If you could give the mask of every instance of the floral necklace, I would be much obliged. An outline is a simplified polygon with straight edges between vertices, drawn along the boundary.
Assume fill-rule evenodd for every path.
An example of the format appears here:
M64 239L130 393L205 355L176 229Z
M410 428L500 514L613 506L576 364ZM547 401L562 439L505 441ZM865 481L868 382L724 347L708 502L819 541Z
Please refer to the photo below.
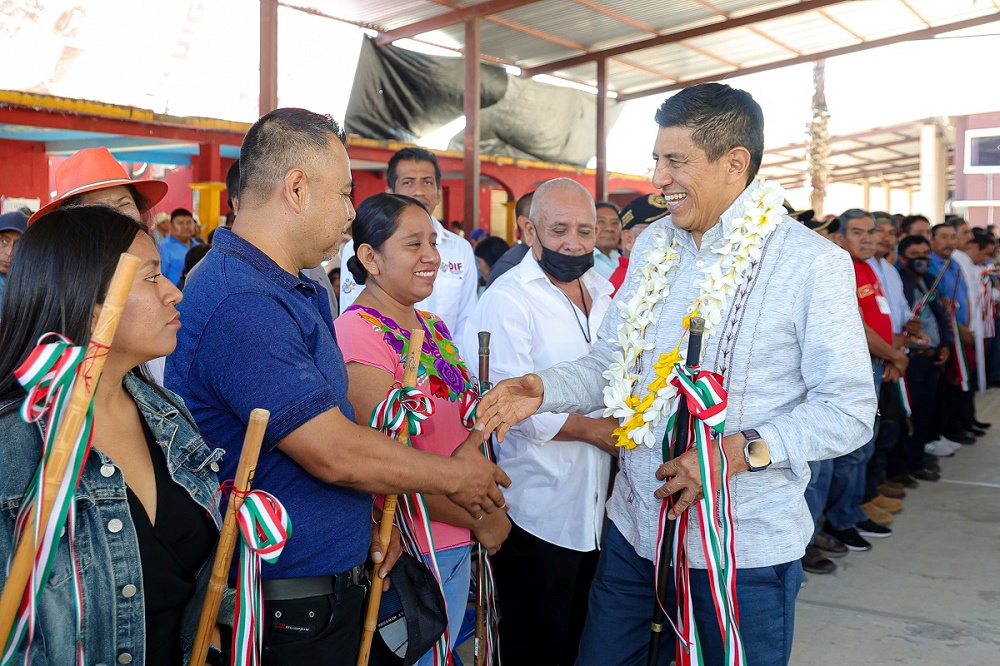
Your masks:
M653 368L655 377L647 387L644 396L640 397L641 355L655 348L649 331L654 325L654 309L669 297L672 269L677 265L679 243L675 233L671 241L665 228L650 229L651 245L643 254L646 263L638 270L640 277L637 287L616 303L624 318L615 338L611 340L612 362L602 376L610 381L604 390L605 416L614 416L622 421L615 433L618 446L631 449L640 444L653 448L657 443L653 433L659 423L670 411L678 391L670 381L676 376L675 365L681 361L681 349L686 340L691 318L699 316L705 319L705 340L709 337L717 325L721 323L733 297L760 256L764 241L783 219L784 191L776 182L760 180L754 183L742 218L714 252L721 256L714 264L703 269L698 294L692 301L692 311L682 322L684 331L676 347L668 353L661 353Z
M415 310L427 333L422 349L422 357L419 372L419 379L429 378L431 392L434 396L454 402L463 398L467 391L474 388L469 372L448 332L444 322L429 312ZM401 362L406 363L402 355L410 336L409 331L402 328L392 319L383 315L376 310L355 304L346 309L344 313L354 311L361 317L382 333L384 341L401 357Z

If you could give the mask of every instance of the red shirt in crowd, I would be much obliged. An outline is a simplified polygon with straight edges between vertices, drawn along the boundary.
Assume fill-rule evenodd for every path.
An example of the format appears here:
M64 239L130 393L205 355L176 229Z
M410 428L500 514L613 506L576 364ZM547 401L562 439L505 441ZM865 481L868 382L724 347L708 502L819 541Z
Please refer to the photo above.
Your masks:
M853 260L856 275L857 297L859 305L864 322L889 344L893 343L892 323L889 305L879 281L872 267L866 263Z
M614 289L611 295L613 298L617 292L621 287L625 279L629 262L629 258L622 256L618 259L619 263L618 266L612 274L609 279L614 288Z

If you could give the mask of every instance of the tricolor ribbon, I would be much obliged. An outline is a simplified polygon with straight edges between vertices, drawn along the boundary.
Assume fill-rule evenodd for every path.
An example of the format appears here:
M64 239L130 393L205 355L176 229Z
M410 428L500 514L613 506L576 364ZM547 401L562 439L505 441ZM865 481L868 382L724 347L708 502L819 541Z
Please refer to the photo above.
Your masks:
M969 372L964 350L964 346L961 340L960 335L959 326L954 306L952 306L950 317L950 322L953 339L953 354L956 365L956 370L959 388L964 392L969 391Z
M995 316L996 318L995 303L993 297L993 281L997 274L996 268L992 267L984 268L981 274L982 288L982 302L984 330L984 338L988 338L995 337Z
M464 427L471 430L475 424L480 396L478 388L473 384L463 392L460 399L461 407L461 421Z
M254 490L247 494L237 514L237 520L240 532L240 554L236 593L236 602L232 643L233 663L237 666L257 666L260 662L264 631L263 622L264 614L260 578L262 561L272 564L277 561L292 532L292 523L282 504L273 496L263 490Z
M671 459L670 450L696 450L699 458L703 495L696 505L702 546L727 665L738 666L746 664L746 657L739 629L739 614L736 587L735 520L728 482L729 471L727 458L722 448L728 396L722 385L722 375L677 364L675 377L670 381L678 390L667 425L668 436L664 438L664 461ZM704 663L695 618L687 549L688 521L685 516L680 516L674 533L673 552L675 585L677 592L677 613L669 613L662 600L657 599L678 636L676 661L679 666L687 666ZM654 569L659 580L660 559L661 545L667 530L667 514L674 501L672 496L663 501L660 512ZM676 442L679 400L685 400L689 411L687 442ZM713 454L718 451L718 464Z
M35 617L38 599L46 584L56 557L60 537L66 531L69 546L74 602L77 664L83 664L82 624L83 606L81 578L75 549L75 490L90 450L93 418L92 403L71 450L69 463L57 489L48 523L43 525L39 520L45 499L44 477L52 454L59 425L66 412L81 367L87 367L84 347L75 346L65 337L56 333L47 333L40 338L37 345L23 364L15 370L15 376L27 393L19 414L27 422L44 422L43 450L40 462L25 493L14 527L14 543L28 537L38 544L29 579L11 633L0 657L0 665L13 664L15 655L26 639L29 646L34 637ZM33 533L25 534L29 516L33 517ZM26 649L24 663L28 663L30 649ZM5 572L9 574L11 564L8 560Z
M912 415L912 409L909 396L908 386L905 375L897 379L897 385L900 397L902 408L906 418L910 418Z
M410 437L420 435L422 431L422 422L434 414L434 406L431 400L421 391L414 387L402 387L397 384L389 390L387 397L374 408L369 420L369 426L378 429L387 435L394 436L399 433L406 423Z

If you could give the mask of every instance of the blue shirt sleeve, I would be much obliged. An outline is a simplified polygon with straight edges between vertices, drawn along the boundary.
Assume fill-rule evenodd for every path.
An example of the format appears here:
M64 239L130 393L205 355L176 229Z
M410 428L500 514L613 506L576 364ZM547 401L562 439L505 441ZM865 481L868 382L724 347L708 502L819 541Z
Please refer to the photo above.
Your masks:
M346 396L346 385L338 390L317 366L310 345L310 334L287 308L270 296L252 293L238 293L228 297L218 305L202 332L198 351L190 371L198 376L192 387L200 385L245 423L253 409L262 408L270 411L270 419L263 444L272 449L298 427L339 404L338 395Z

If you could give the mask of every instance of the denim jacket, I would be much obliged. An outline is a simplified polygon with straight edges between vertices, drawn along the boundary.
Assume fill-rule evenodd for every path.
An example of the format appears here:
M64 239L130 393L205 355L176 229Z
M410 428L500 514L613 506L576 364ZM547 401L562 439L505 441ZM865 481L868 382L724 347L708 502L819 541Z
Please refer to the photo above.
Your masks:
M138 544L121 471L103 452L91 449L77 491L76 551L82 582L83 607L82 638L87 665L131 664L141 666L145 660L145 620L143 586ZM215 494L218 484L216 472L223 449L210 449L195 427L179 396L164 390L170 401L150 386L129 373L123 382L165 455L169 473L212 518L219 529L222 523ZM11 554L14 524L24 494L41 455L42 437L40 425L22 421L19 415L20 398L0 402L0 532L0 561L5 565ZM30 663L34 666L61 666L75 663L75 619L68 543L65 536L59 543L50 578L38 601L35 636L30 648ZM196 594L184 612L183 642L186 655L190 650L212 568L211 558L198 573ZM232 617L232 596L220 611L220 617Z

